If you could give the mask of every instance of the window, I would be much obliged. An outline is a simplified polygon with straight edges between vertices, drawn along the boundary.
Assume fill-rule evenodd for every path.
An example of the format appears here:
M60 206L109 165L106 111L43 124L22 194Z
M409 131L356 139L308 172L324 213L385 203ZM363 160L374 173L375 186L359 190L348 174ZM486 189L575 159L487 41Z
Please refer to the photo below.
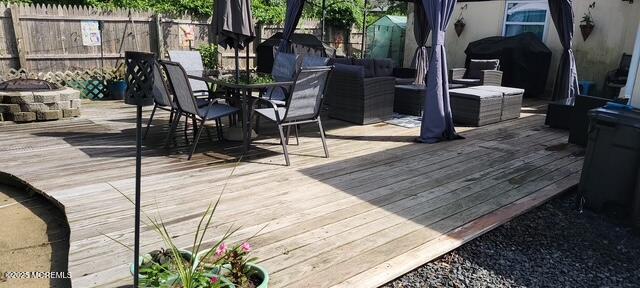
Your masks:
M547 0L531 0L527 1L523 0L509 0L506 2L505 19L503 30L503 36L514 36L522 33L531 32L537 35L541 41L545 40L547 29L547 24L549 16Z

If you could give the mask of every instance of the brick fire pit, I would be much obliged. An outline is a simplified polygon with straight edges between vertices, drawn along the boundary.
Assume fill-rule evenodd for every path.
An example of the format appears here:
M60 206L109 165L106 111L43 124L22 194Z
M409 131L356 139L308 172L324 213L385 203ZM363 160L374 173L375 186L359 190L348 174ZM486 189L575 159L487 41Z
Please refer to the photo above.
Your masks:
M0 121L12 121L21 123L26 122L55 120L80 116L81 103L80 96L80 92L74 89L66 87L60 87L55 84L43 80L31 79L16 79L0 83Z

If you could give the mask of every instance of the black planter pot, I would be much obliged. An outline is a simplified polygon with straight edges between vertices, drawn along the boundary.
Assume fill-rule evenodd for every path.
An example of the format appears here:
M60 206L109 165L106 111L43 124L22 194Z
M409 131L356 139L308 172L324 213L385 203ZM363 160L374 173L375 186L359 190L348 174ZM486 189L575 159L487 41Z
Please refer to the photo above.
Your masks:
M581 33L584 41L586 41L592 32L593 32L595 25L591 24L581 24L580 27Z
M464 30L464 29L466 25L464 22L457 22L454 24L454 28L456 33L459 38L460 36Z

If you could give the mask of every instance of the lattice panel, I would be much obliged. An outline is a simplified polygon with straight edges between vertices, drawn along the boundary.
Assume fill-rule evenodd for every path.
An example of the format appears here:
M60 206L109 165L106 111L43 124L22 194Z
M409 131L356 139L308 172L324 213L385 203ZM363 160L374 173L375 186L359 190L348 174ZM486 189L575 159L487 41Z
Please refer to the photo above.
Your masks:
M102 99L107 95L106 86L106 80L116 79L116 75L115 71L111 70L95 69L79 71L64 71L41 73L33 73L29 72L24 69L12 69L7 73L0 75L0 81L4 81L14 79L40 79L55 83L61 86L65 86L79 90L83 98L92 99Z

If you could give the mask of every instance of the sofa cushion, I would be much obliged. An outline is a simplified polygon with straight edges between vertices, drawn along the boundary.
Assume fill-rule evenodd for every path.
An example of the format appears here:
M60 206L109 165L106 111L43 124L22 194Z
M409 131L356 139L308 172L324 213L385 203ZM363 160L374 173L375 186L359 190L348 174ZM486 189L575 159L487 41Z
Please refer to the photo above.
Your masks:
M380 77L391 76L393 75L394 67L394 65L393 60L389 59L374 59L374 72L376 77Z
M307 67L326 66L329 60L329 58L316 56L310 55L305 55L304 57L303 55L302 66L303 68Z
M352 65L353 63L353 59L351 58L331 58L328 63L328 65L342 64L343 65Z
M364 77L367 78L375 77L375 68L374 59L358 59L354 60L354 65L363 66L364 68Z
M357 74L358 77L363 78L365 77L365 71L363 67L356 65L335 64L334 67L334 71L338 72L339 71L343 72L347 72L351 74ZM334 73L334 75L339 75L339 73Z
M274 80L279 81L292 81L297 71L298 64L299 60L299 56L295 54L280 52L278 52L275 57L271 75L273 76Z
M481 79L483 74L482 73L483 70L499 70L499 59L483 60L478 60L472 59L469 64L469 68L466 71L465 78L476 79Z
M480 79L462 78L460 79L456 79L449 81L452 83L465 85L470 86L476 86L481 84L481 80Z

